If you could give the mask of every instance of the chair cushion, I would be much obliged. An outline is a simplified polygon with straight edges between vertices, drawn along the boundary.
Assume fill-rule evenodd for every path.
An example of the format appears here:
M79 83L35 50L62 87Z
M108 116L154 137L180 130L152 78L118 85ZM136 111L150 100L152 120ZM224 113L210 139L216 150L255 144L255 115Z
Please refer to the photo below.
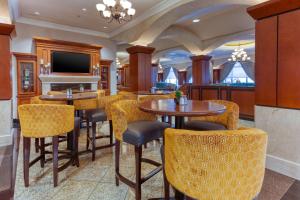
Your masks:
M161 138L163 135L164 130L169 127L170 127L170 125L166 123L155 121L137 121L135 122L129 123L126 131L124 132L123 137L123 141L125 142L133 145L138 146L145 144L153 140Z
M105 121L107 120L107 116L104 110L102 109L93 109L91 110L87 110L86 112L86 116L90 122L96 122Z
M227 128L222 124L211 122L195 120L191 121L189 121L185 123L185 129L190 130L209 131L210 130L227 130Z

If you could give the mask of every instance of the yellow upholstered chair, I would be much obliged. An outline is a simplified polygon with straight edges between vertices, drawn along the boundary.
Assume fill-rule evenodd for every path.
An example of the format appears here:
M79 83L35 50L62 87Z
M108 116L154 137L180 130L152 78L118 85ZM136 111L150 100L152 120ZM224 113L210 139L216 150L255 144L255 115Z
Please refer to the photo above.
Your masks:
M191 198L205 200L252 200L257 196L261 189L265 171L265 166L267 142L267 134L261 130L257 129L244 128L239 130L207 131L196 131L167 129L165 132L164 160L165 166L165 172L168 182L178 191Z
M125 99L130 100L137 100L138 99L138 95L133 92L124 91L120 91L116 94L123 96Z
M30 104L26 105L22 105L18 107L18 110L21 128L21 133L23 137L24 173L24 177L25 187L29 187L29 167L36 163L39 159L41 163L41 167L44 167L45 159L45 138L52 137L53 171L53 177L54 187L56 187L58 183L58 172L67 167L68 164L73 164L74 160L78 166L79 165L77 149L78 144L79 122L77 119L75 128L74 123L74 107L65 105L55 105ZM69 133L73 130L73 138L71 146L72 146L71 152L64 156L70 158L70 162L66 163L63 167L58 168L58 137L67 133L71 134ZM37 138L41 140L40 150L40 156L30 162L30 148L31 138Z
M54 95L65 94L63 92L59 91L50 91L46 94L50 95Z
M226 106L226 110L223 114L214 116L196 117L189 118L189 121L185 123L185 129L192 130L227 130L225 129L231 130L235 130L238 128L239 120L239 106L235 103L230 101L220 100L209 100L205 102L210 102L220 104Z
M30 104L50 104L61 105L65 105L68 103L65 101L50 101L42 100L41 101L40 96L34 96L36 97L31 97L30 102ZM35 148L37 154L39 151L39 140L37 137L35 140Z
M97 92L96 92L98 96L98 98L105 96L106 94L105 90L97 90Z
M51 104L62 105L66 105L66 102L64 101L50 101L42 100L41 101L40 96L34 96L36 97L31 97L30 102L30 104Z
M116 183L117 187L119 184L119 180L123 182L131 187L135 189L136 196L136 200L141 200L141 184L160 171L162 167L161 164L151 160L142 158L142 145L154 140L161 138L163 134L165 128L169 127L169 124L156 121L156 116L142 111L138 107L138 100L121 100L114 103L111 110L112 116L113 128L115 135L116 140L115 163ZM121 175L119 170L120 166L120 143L123 142L133 145L135 147L136 179L135 183ZM153 165L158 167L143 178L141 176L141 162L145 162Z

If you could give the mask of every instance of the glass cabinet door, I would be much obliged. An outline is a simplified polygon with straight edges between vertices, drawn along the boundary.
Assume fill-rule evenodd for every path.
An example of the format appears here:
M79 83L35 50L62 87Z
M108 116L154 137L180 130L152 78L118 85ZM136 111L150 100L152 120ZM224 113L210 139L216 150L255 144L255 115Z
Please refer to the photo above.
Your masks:
M20 92L25 93L33 93L35 92L34 79L34 74L35 66L34 62L20 62Z

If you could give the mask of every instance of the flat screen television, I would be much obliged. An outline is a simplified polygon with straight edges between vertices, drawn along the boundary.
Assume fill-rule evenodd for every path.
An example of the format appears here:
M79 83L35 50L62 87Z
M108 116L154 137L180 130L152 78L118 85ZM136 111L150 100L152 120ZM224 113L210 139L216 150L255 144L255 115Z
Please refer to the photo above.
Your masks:
M89 54L79 53L69 52L57 51L53 51L51 55L52 72L55 73L90 73L90 65L91 59Z

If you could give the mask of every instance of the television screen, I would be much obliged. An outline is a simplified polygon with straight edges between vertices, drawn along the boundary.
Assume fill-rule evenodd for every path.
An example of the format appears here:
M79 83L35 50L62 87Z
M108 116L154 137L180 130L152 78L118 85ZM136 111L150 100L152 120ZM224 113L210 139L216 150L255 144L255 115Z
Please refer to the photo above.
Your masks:
M90 55L81 53L66 52L54 51L56 52L52 52L52 72L57 73L90 73Z

